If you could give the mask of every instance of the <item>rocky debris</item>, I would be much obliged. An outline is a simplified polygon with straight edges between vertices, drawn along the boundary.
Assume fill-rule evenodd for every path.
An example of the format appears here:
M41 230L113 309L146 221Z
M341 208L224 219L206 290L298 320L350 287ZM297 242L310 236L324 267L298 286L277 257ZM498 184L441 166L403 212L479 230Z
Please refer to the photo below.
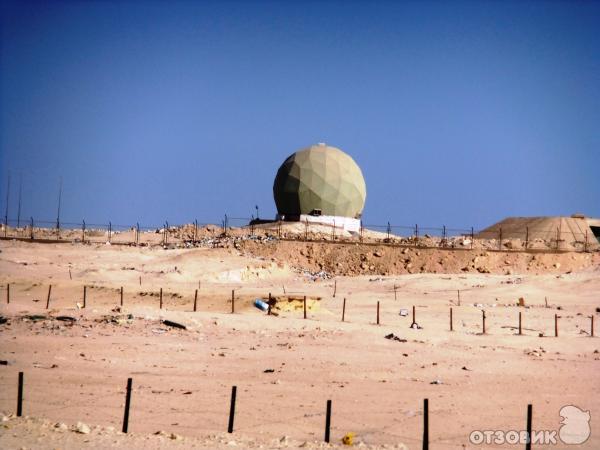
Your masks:
M54 428L58 431L65 432L63 431L68 431L68 428L66 424L61 422L57 422L59 423L55 423Z
M387 338L385 339L401 342L407 342L407 339L404 339L397 336L392 333L391 333L383 337Z
M321 270L316 272L312 272L307 270L301 270L301 273L312 281L323 280L327 280L333 278L333 276L329 273L323 270Z
M43 315L26 315L22 316L22 318L23 321L28 321L35 322L44 321L49 319L47 316Z
M81 434L89 434L91 431L90 427L86 424L82 422L77 422L73 430L74 431Z
M66 322L72 324L77 321L77 319L73 317L69 316L58 316L54 318L57 319L55 320Z
M116 325L120 325L131 324L134 318L132 314L122 314L120 315L105 315L95 320L95 322L102 323L108 323Z
M525 349L524 352L527 356L542 357L543 352L544 353L546 353L546 350L542 347L537 348L539 349Z

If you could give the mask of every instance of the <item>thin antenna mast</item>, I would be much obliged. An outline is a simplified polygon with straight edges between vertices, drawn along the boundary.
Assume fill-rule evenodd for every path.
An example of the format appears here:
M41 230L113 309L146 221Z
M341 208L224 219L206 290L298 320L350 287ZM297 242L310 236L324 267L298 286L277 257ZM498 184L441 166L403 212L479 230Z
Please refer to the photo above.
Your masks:
M21 227L20 226L21 203L22 191L22 174L21 172L20 177L19 191L18 202L18 207L17 224L17 228Z
M8 224L8 213L9 203L10 183L10 170L8 173L7 192L6 201L5 220L5 225L7 228Z
M56 228L59 229L60 227L60 210L61 206L62 188L62 175L60 178L59 185L59 189L58 206L57 217Z

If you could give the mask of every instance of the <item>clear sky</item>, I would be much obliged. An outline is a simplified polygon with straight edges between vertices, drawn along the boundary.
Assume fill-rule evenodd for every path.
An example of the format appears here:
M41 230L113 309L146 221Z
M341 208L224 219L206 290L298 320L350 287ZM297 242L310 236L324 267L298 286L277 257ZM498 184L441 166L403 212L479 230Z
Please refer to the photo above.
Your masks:
M379 2L319 1L235 2L3 1L1 8L0 164L2 217L5 209L7 174L12 176L9 216L16 219L19 176L23 176L22 217L55 220L59 178L64 177L62 221L162 224L193 221L220 222L223 216L249 217L259 205L261 218L275 216L272 185L277 168L293 151L321 141L347 151L361 167L368 187L364 223L432 226L483 227L508 216L600 214L600 2L486 2Z

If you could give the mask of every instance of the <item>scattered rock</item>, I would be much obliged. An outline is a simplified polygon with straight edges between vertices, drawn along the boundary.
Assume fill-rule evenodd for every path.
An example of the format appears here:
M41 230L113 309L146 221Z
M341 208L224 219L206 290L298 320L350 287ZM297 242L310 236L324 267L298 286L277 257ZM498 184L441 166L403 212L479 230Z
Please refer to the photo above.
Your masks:
M77 423L74 430L75 431L78 433L85 434L89 434L91 430L89 426L86 424L82 422L77 422Z
M68 429L67 425L65 423L59 422L55 424L54 427L56 429L59 431L67 431Z

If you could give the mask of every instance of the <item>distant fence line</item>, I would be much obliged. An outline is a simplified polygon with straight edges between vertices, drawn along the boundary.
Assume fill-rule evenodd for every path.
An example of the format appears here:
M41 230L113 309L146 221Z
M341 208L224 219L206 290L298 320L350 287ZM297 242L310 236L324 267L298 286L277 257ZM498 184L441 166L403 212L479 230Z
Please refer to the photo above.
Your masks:
M239 237L269 237L288 240L317 241L361 242L427 248L449 248L512 251L572 251L583 252L598 251L600 246L597 238L592 233L568 231L528 227L520 231L511 230L505 231L500 227L496 230L476 230L472 227L467 228L433 227L394 225L361 224L360 231L350 234L334 224L322 224L308 221L300 222L303 231L290 232L283 227L290 222L256 220L252 217L230 217L226 214L220 223L194 221L187 224L171 224L167 221L158 226L142 225L138 222L131 225L109 223L69 222L34 220L33 216L27 221L6 218L0 238L45 241L82 242L139 245L165 245L177 243L202 243L204 239L228 236Z

